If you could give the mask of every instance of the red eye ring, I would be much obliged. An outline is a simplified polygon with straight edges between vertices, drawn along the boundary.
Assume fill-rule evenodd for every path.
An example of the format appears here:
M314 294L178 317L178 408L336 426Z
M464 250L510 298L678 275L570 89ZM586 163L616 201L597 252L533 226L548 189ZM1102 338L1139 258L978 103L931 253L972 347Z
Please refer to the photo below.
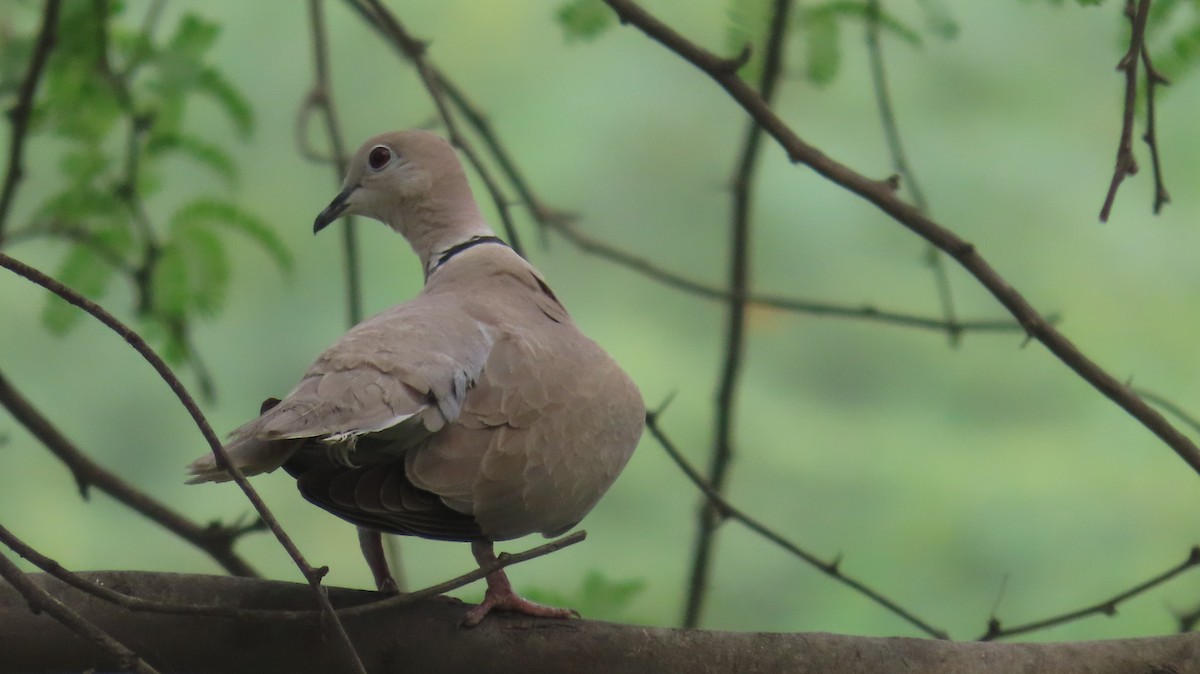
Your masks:
M390 163L393 155L392 151L387 146L381 145L377 145L371 149L368 155L368 164L371 169L376 171L380 170Z

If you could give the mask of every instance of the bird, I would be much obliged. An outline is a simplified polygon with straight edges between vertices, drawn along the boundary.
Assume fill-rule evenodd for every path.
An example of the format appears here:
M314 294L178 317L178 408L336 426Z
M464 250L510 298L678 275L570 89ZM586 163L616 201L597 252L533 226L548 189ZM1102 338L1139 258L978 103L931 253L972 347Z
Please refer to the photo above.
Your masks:
M646 411L637 385L605 350L581 332L540 272L494 233L478 206L454 147L441 136L421 129L382 133L367 140L349 161L341 191L314 220L314 234L344 216L355 214L381 221L406 238L422 267L426 283L416 296L359 323L324 351L285 398L265 401L259 415L230 433L225 449L230 461L248 476L284 468L308 501L359 527L360 545L379 591L398 591L382 554L381 532L468 543L481 568L495 561L494 543L537 533L549 538L569 532L597 503L627 464L642 435ZM516 594L502 568L487 574L484 601L469 610L461 624L475 626L494 609L553 619L578 616L573 610L536 604ZM188 465L189 483L222 482L232 478L211 453Z

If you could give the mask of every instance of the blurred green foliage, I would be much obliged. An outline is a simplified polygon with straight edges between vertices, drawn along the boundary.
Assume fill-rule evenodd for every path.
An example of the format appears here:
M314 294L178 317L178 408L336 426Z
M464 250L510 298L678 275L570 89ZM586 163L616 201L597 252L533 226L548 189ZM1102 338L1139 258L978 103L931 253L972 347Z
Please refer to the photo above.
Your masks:
M210 171L232 188L238 183L238 167L225 145L249 139L255 125L251 105L219 69L207 62L221 27L192 13L185 13L165 38L157 38L160 6L150 6L139 30L124 28L125 2L65 2L59 24L60 37L51 53L33 113L30 136L56 139L58 189L50 191L29 221L11 235L14 239L50 238L68 247L56 277L93 300L105 299L115 278L130 281L137 316L169 362L182 363L195 354L187 331L192 320L217 316L227 295L230 279L226 232L238 232L262 247L281 270L291 269L291 254L269 225L224 194L200 194L159 215L146 204L171 180L172 160L178 157ZM33 48L33 34L14 36L0 52L0 90L14 92ZM192 132L187 112L202 97L228 118L233 135L219 143ZM62 335L77 325L83 314L57 297L49 296L42 314L43 325L53 333Z

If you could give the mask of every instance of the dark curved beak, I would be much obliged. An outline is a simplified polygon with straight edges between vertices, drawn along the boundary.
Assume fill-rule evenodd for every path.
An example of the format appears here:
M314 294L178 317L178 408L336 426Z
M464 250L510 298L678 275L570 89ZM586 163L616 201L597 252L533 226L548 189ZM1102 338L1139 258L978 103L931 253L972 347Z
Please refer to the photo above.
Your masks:
M314 235L316 234L343 214L349 207L348 199L355 189L357 189L357 185L348 187L338 194L328 206L316 217L313 228Z

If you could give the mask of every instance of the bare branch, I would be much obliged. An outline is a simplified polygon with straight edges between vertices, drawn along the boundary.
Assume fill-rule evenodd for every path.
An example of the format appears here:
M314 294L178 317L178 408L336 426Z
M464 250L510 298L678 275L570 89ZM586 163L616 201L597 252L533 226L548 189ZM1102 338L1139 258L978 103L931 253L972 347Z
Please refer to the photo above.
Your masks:
M1146 130L1143 136L1143 140L1149 147L1155 184L1155 197L1152 211L1157 215L1161 210L1163 206L1170 202L1170 195L1166 188L1163 176L1157 132L1155 103L1156 99L1156 87L1169 85L1169 80L1153 66L1148 48L1143 41L1141 53L1141 59L1146 75Z
M658 411L647 411L646 426L651 435L664 449L685 475L701 490L720 516L740 523L769 541L799 558L806 563L859 593L899 617L927 635L940 639L949 639L946 632L929 624L898 604L860 581L845 575L840 569L840 557L831 562L823 561L814 554L805 550L731 504L708 483L688 462L657 424Z
M445 74L438 71L439 81L450 102L460 111L466 120L475 130L536 221L541 226L565 222L572 218L572 214L549 207L534 193L531 186L520 171L511 155L501 142L490 121L478 106L473 103L457 85L447 78Z
M988 332L1017 333L1025 331L1020 324L1012 320L970 320L948 323L942 319L927 317L881 309L870 305L853 306L767 294L749 293L746 300L749 305L798 313L856 319L941 332L954 336L967 332ZM732 297L729 291L702 283L658 266L647 258L638 256L587 234L569 221L551 223L550 227L584 252L606 259L672 288L708 299L729 303ZM1059 316L1051 315L1046 319L1057 323Z
M1155 393L1145 389L1135 387L1135 392L1144 399L1150 403L1164 410L1177 418L1196 433L1200 433L1200 420L1187 412L1179 405L1168 399Z
M866 0L866 29L865 38L875 99L894 171L911 195L915 206L923 213L929 215L929 206L915 174L909 163L903 145L892 102L886 74L880 35L880 0ZM942 254L931 244L926 243L926 261L933 273L937 293L941 303L943 316L947 324L953 325L958 323L950 282ZM960 333L948 332L947 336L952 346L957 344Z
M523 255L523 250L514 222L510 213L508 200L484 163L459 128L444 99L441 75L425 56L425 43L412 35L403 24L378 0L345 0L374 30L384 36L400 54L414 65L437 110L440 119L452 143L456 145L474 168L487 189L500 216L509 243L514 250Z
M253 505L260 516L290 556L312 588L320 605L329 617L331 625L357 670L365 674L360 660L341 623L337 619L321 581L328 568L312 568L236 465L230 462L224 448L191 395L158 354L135 332L98 305L36 269L0 252L0 266L5 268L52 292L68 302L82 309L119 335L150 364L171 389L191 416L215 455L219 467L227 471Z
M347 172L347 154L333 97L328 56L328 44L322 0L309 0L308 5L309 22L311 30L314 61L314 84L301 106L297 124L297 134L302 150L309 147L307 140L307 117L314 112L319 112L324 119L326 136L333 152L328 159L315 157L318 161L328 161L334 168L336 184L340 184ZM350 326L356 324L363 319L360 253L357 231L357 219L353 216L347 216L341 228L344 271L345 275L347 319ZM305 152L306 156L314 158L314 154Z
M733 453L736 398L744 347L745 321L750 271L750 228L755 175L763 137L762 129L753 119L746 126L742 148L734 172L729 248L729 299L727 309L725 339L716 394L715 425L707 481L716 494L722 493ZM698 626L707 590L709 570L716 529L723 519L709 499L701 503L697 521L697 536L693 552L683 623L686 627ZM764 104L769 105L776 90L782 68L782 52L792 5L791 0L773 0L761 76L758 88Z
M534 548L518 553L500 553L494 562L487 564L455 578L417 591L391 596L381 600L354 607L339 610L339 614L352 615L385 609L399 605L415 602L427 598L440 595L484 578L488 574L512 565L537 558L583 541L587 535L586 530L579 530Z
M94 462L71 442L0 373L0 404L36 438L67 466L73 475L82 497L87 498L87 488L94 486L139 513L192 544L210 556L233 575L254 577L258 575L252 567L232 550L237 537L247 532L247 528L233 528L216 525L204 526L198 525Z
M629 0L604 0L625 23L634 25L647 35L705 72L766 129L794 162L805 164L830 181L865 199L906 227L950 255L979 281L1020 323L1030 337L1039 341L1074 372L1135 418L1176 452L1194 470L1200 474L1200 448L1130 389L1085 355L1029 304L1028 300L995 271L971 244L896 197L886 180L871 180L836 161L803 140L767 106L755 90L720 66L721 60L673 30Z
M1135 10L1135 0L1126 0L1125 12L1130 21L1131 27L1130 44L1128 50L1119 63L1116 69L1124 71L1125 79L1124 104L1122 126L1114 171L1099 217L1101 222L1107 222L1117 191L1125 177L1136 173L1138 169L1133 153L1133 131L1136 102L1138 66L1144 44L1145 30L1151 0L1136 0L1137 4Z
M994 616L989 620L986 632L978 638L982 641L987 641L1020 635L1060 625L1094 615L1112 616L1116 614L1118 605L1165 583L1188 570L1200 565L1200 546L1194 546L1189 552L1188 557L1181 563L1139 584L1108 599L1080 609L1044 619L1010 627L1003 627L998 619Z
M3 248L5 230L18 183L23 177L23 155L35 93L47 61L56 41L58 17L62 0L46 0L42 15L42 22L25 75L20 86L16 104L8 113L11 123L8 161L3 184L0 188L0 248Z

